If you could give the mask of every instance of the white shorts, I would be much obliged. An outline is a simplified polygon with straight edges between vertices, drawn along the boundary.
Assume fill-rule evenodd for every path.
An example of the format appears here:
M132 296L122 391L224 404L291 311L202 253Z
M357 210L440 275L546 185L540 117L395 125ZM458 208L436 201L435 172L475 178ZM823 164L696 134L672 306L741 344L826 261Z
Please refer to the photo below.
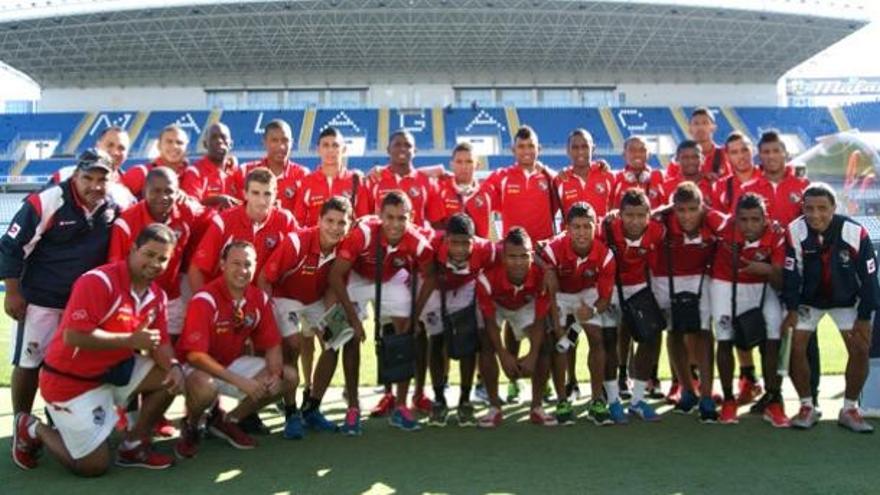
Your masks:
M259 374L266 366L265 358L253 356L240 356L233 361L226 369L234 374L248 378L253 378ZM235 386L227 382L216 377L212 377L217 386L217 390L219 394L241 400L245 398L246 394ZM184 367L184 373L188 376L197 369L191 365L187 364Z
M800 305L798 309L798 321L796 329L800 331L816 332L820 320L826 313L830 316L841 331L848 331L852 329L857 318L857 306L840 308L821 309L805 305Z
M326 310L322 299L307 305L305 305L295 299L276 297L273 300L273 310L278 327L282 337L288 337L300 333L306 337L313 337L317 327Z
M496 314L496 323L502 330L505 320L509 323L513 334L517 341L520 341L527 336L526 330L535 323L535 302L531 301L517 310L511 310L495 304Z
M129 383L121 388L106 383L66 401L47 404L47 410L72 458L77 459L83 458L96 450L110 435L114 429L118 419L116 408L125 404L153 368L154 362L151 358L135 354L135 363Z
M595 306L598 296L597 288L589 288L577 293L566 293L558 292L556 295L556 304L558 308L559 318L559 324L564 327L568 316L570 315L576 319L577 310L583 305ZM587 324L602 327L604 320L604 314L595 314L585 323Z
M687 276L679 276L673 277L675 293L686 292L697 293L700 288L700 280L703 279L703 283L702 290L700 294L700 310L701 330L710 330L712 311L711 313L710 292L709 288L710 282L710 278L698 275L691 275ZM671 323L671 304L669 294L669 279L665 276L660 277L652 277L652 290L658 303L659 307L665 311L667 316L667 321Z
M169 335L173 335L177 336L181 334L184 323L186 310L186 305L182 296L175 299L168 301L167 308L167 328Z
M602 328L616 328L619 326L621 319L620 305L617 286L615 285L612 295L611 303L608 310L602 314ZM645 282L634 285L624 285L622 288L625 300L629 298L638 291L647 286Z
M61 320L63 309L50 308L29 304L26 309L24 321L14 322L15 328L13 332L11 357L13 366L30 369L38 368L42 363L47 348Z
M717 341L732 341L734 335L731 316L731 300L732 282L712 279L710 286L712 314L714 322L715 334ZM767 326L767 339L776 340L780 339L780 329L783 317L781 304L776 291L768 285L764 300L763 313ZM741 314L760 305L761 295L764 283L737 283L737 314Z
M411 289L408 283L409 275L406 270L399 270L393 277L382 285L381 315L383 319L392 317L401 318L408 318L411 314ZM359 316L363 322L367 318L366 305L375 299L375 281L365 278L354 272L350 272L347 290L350 299L354 303Z
M435 290L431 295L426 303L421 316L421 320L425 325L426 331L429 336L439 335L443 333L443 328L442 321L440 317L441 309L441 300L439 291ZM474 305L475 281L471 281L457 289L452 291L447 291L446 295L447 313L453 313L469 306ZM478 326L483 328L483 321L482 314L474 308L477 315Z

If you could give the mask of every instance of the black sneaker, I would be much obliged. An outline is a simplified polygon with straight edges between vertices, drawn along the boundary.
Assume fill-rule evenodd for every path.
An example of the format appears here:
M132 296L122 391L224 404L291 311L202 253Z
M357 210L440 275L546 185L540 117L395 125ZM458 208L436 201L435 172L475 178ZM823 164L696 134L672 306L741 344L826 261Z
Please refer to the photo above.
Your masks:
M460 427L471 427L476 426L477 422L475 417L474 408L472 404L468 403L463 403L458 406L457 411L457 422Z
M767 392L760 397L749 409L750 414L755 414L759 415L763 414L768 405L773 402L773 394Z
M253 413L239 420L238 425L241 430L250 435L268 435L271 433L269 428L265 425L257 413Z
M445 427L447 424L449 410L446 403L436 402L432 405L432 409L429 417L428 426Z
M658 379L650 379L647 383L645 396L650 399L664 399L665 395L662 391L661 385Z

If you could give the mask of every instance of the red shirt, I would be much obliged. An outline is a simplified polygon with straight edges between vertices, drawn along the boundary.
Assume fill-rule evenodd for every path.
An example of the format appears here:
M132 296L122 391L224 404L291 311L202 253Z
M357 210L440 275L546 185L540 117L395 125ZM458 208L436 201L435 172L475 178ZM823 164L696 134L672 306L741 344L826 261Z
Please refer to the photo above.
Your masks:
M665 199L665 192L663 186L664 178L662 172L658 170L653 170L648 166L640 172L635 171L630 165L626 165L624 169L617 174L613 190L611 202L612 209L618 209L623 195L628 189L635 188L639 188L644 190L648 197L651 209L657 208L663 204Z
M453 176L445 176L438 181L439 193L444 210L444 220L448 220L454 214L463 212L469 216L474 222L476 236L488 239L491 211L491 206L489 198L485 193L480 191L477 185L465 194L457 187Z
M581 257L574 251L571 238L567 232L563 232L551 239L540 252L543 259L556 270L559 286L559 292L569 294L576 294L586 289L596 287L600 298L610 298L614 287L615 261L612 253L600 239L594 239L589 252L585 257Z
M712 150L708 153L704 155L704 160L700 169L702 173L708 175L714 172L719 178L731 173L731 167L724 147L713 144ZM674 162L670 162L666 169L666 173L668 177L680 175L680 165ZM720 152L719 165L719 170L715 173L714 168L715 154Z
M318 227L311 227L291 233L284 237L280 245L269 257L264 266L262 273L266 280L273 285L273 296L293 299L307 305L320 300L328 289L328 274L336 255L335 249L327 255L322 253Z
M281 207L293 213L298 197L301 192L301 185L303 178L309 173L306 168L292 161L288 161L281 175L276 175L277 180L278 202ZM259 160L248 162L239 167L234 173L231 180L231 190L238 199L245 200L245 183L248 173L257 168L271 169L266 158Z
M614 245L620 255L614 257L620 266L622 285L628 286L641 284L646 282L646 269L652 265L656 255L656 250L660 248L664 234L664 229L659 223L649 222L645 231L639 239L631 240L624 237L622 220L618 218L611 222L611 229ZM604 223L599 235L605 244L611 247L611 243L606 234Z
M745 183L742 187L742 192L753 192L764 197L770 218L777 221L784 227L802 214L803 200L803 192L809 184L809 179L795 176L794 167L786 166L784 176L778 184L772 182L763 174Z
M440 267L438 271L439 276L444 279L443 284L446 290L455 290L476 279L482 270L494 264L497 259L497 252L496 245L487 239L477 237L473 237L472 250L465 266L456 266L449 261L448 254L448 247L442 236L436 236L432 243L435 251L435 258Z
M567 213L573 204L584 201L591 205L600 219L605 216L609 209L613 209L610 202L615 180L614 174L601 164L593 163L590 167L586 180L575 174L571 166L566 168L564 172L567 176L566 180L560 180L561 174L555 178L554 185L561 202L563 214Z
M665 236L656 249L656 258L651 270L654 276L667 278L668 274L667 247L668 242L672 260L673 275L677 277L699 275L706 273L706 267L711 261L712 252L715 248L716 232L729 220L724 214L712 209L707 209L704 214L703 220L696 234L692 237L686 235L682 230L674 211L659 216L651 220L665 230Z
M178 277L186 249L192 237L192 232L210 220L212 213L190 197L180 201L175 202L170 215L164 224L173 230L177 236L177 241L171 258L165 271L156 279L156 283L165 291L169 298L173 300L180 297L180 285L178 281ZM125 260L132 248L137 237L144 228L150 224L157 221L150 215L146 200L142 200L123 212L115 222L112 228L108 256L108 262Z
M188 163L185 161L177 167L166 163L160 158L158 158L151 163L137 165L127 170L120 178L120 182L128 188L135 197L142 198L143 191L146 181L146 177L151 170L158 166L165 166L170 168L176 172L179 178L183 174L184 170L188 167Z
M335 177L329 178L319 169L309 174L303 178L297 200L292 211L300 226L309 227L317 225L322 205L333 196L343 196L352 201L355 219L370 213L369 189L364 178L359 172L348 170L343 170ZM358 187L357 198L352 198L355 176L359 182Z
M276 247L287 234L296 230L296 222L288 211L280 208L271 208L267 219L261 224L257 225L247 216L246 209L247 205L243 204L226 210L214 216L212 222L206 230L198 245L191 262L195 266L210 279L214 278L219 272L219 262L222 248L234 240L243 240L251 242L255 246L257 257L257 264L254 273L259 274L264 264Z
M495 319L496 305L511 310L517 310L531 302L535 301L535 320L545 317L549 311L550 301L549 295L543 292L543 271L533 262L522 285L516 286L509 281L505 266L501 263L497 263L486 270L477 278L477 301L480 309L486 319Z
M372 280L376 277L377 260L376 255L377 241L382 243L384 253L383 258L382 281L389 281L396 272L402 269L411 269L415 266L423 266L433 260L433 250L428 239L411 224L407 227L401 240L395 246L390 246L381 231L381 220L376 216L371 216L361 218L348 235L341 241L337 251L338 258L352 262L354 271L365 278Z
M136 296L132 291L130 275L126 260L98 267L80 276L74 284L60 324L47 348L45 362L52 367L62 372L88 378L100 376L115 365L133 356L135 350L124 348L98 350L73 347L64 342L64 331L91 333L97 328L115 334L131 334L146 318L151 321L149 328L159 330L163 345L170 342L167 332L166 312L167 300L164 292L153 282L142 297ZM40 374L39 386L44 399L49 402L63 402L100 386L99 382L84 381L58 375L44 369Z
M517 163L506 168L495 171L482 184L481 189L490 199L492 210L500 212L503 225L502 238L514 225L524 228L534 242L546 239L553 235L552 223L558 207L553 200L551 213L551 194L552 178L549 173L536 169L529 173Z
M735 228L735 222L732 217L719 232L719 240L712 271L712 278L727 281L733 281L733 241L738 244L739 257L738 268L742 268L750 261L768 262L776 266L782 267L785 259L785 231L778 223L774 222L767 226L762 237L754 242L746 242L740 231ZM766 281L764 278L746 274L740 271L737 276L737 283L762 283Z
M207 156L203 156L192 165L188 166L184 171L181 178L180 185L182 191L201 202L208 198L219 195L232 195L232 171L224 169L221 165L214 162Z
M422 226L426 223L433 223L440 222L444 219L445 213L436 181L413 167L408 175L398 175L391 170L389 165L380 170L378 178L371 176L369 180L369 186L370 196L373 204L371 211L379 215L383 198L389 191L396 190L404 192L410 199L413 209L413 225Z
M677 187L682 183L688 181L680 173L679 175L668 177L663 184L663 188L665 195L663 203L666 204L671 204ZM713 196L713 183L708 180L705 176L702 176L696 183L702 194L703 198L703 204L706 206L713 206L712 200Z
M743 191L742 189L743 183L735 173L725 176L714 183L712 194L712 207L726 214L735 214L736 206ZM762 171L757 167L753 167L753 171L750 180L760 177Z
M245 342L250 338L256 351L264 351L281 344L282 340L267 295L255 286L249 284L241 301L235 301L229 291L223 278L218 278L205 285L203 289L194 294L188 306L184 327L176 346L178 359L186 362L188 353L195 352L206 353L220 364L227 367L244 353Z

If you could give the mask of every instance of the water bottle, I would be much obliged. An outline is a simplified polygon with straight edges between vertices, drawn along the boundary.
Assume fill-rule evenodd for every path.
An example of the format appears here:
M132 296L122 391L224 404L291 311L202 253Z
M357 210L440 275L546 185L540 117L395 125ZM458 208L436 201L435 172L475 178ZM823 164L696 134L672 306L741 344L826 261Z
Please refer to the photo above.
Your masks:
M567 332L560 339L556 344L556 351L561 354L567 352L573 345L576 341L580 332L584 330L580 323L575 321L569 328Z

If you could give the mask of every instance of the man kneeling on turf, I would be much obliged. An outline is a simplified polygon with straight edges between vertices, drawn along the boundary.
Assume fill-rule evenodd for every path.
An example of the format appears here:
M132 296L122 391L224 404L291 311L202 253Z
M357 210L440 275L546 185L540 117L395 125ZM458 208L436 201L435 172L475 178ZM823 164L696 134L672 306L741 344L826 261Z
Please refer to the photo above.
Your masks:
M257 443L238 426L238 421L282 396L286 406L285 437L291 437L288 430L298 425L298 417L292 405L298 378L296 369L283 364L281 336L277 328L268 296L251 283L256 265L256 249L247 241L236 240L227 245L221 253L220 265L221 276L206 285L192 297L187 313L183 331L176 347L179 356L186 359L187 388L190 392L187 397L187 415L183 422L181 438L174 450L178 457L192 457L197 453L199 444L199 424L204 411L215 404L207 422L208 432L239 449L253 449ZM216 404L220 394L242 400L230 413L224 413ZM261 357L244 355L245 345L249 339Z
M486 271L478 277L477 292L478 305L485 319L487 337L482 344L494 350L507 377L512 380L522 377L532 377L532 393L530 419L532 423L553 427L558 423L554 416L545 412L542 405L543 392L547 382L552 341L546 333L545 320L549 312L550 297L543 289L544 272L534 261L534 252L531 240L525 230L519 227L513 227L504 238L502 261ZM481 371L490 401L490 407L486 415L479 420L478 426L489 428L499 426L503 419L498 391L498 366L493 356L488 362L481 358ZM528 336L531 350L520 360L502 344L501 329L506 321L509 325L517 342Z
M173 254L176 238L172 230L162 224L152 224L141 230L127 259L98 267L80 276L75 283L57 332L50 343L40 376L40 387L55 428L47 426L28 413L20 413L15 416L12 449L13 461L23 469L34 469L39 451L43 445L74 473L84 476L97 476L106 472L110 462L110 452L107 440L117 421L116 406L126 404L130 397L140 394L143 400L137 421L120 445L116 461L117 466L163 469L173 465L173 458L150 450L149 432L185 384L183 370L175 359L167 331L166 314L167 296L154 282L166 268Z

